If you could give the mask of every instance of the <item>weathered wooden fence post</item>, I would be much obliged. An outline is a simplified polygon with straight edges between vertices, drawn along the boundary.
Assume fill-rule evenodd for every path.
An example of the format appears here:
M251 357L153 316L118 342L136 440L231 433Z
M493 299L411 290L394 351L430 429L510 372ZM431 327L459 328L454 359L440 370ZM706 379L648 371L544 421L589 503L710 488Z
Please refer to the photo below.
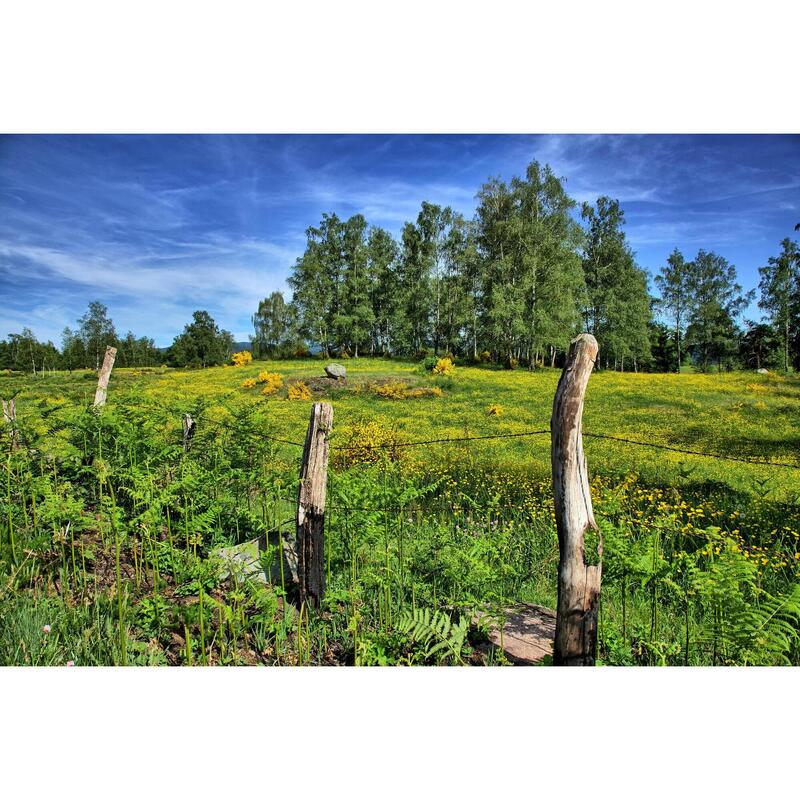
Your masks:
M94 407L99 408L105 405L107 394L107 388L117 352L117 347L107 346L103 363L99 373L98 382L94 402Z
M196 422L189 413L185 413L183 417L183 448L184 452L188 452L190 450L192 441L196 428Z
M16 424L16 416L15 401L13 398L7 401L3 399L2 404L2 409L4 422L9 428L9 432L11 447L12 451L17 449L19 445L19 436Z
M587 563L585 551L585 534L589 527L598 531L593 515L589 484L582 440L582 417L585 391L598 354L598 344L591 334L582 334L571 342L567 360L555 394L551 424L551 454L555 510L560 552L558 580L558 600L553 662L557 665L575 666L594 665L596 655L597 611L601 586L602 540L598 537L596 563Z
M325 588L324 554L324 518L326 498L328 459L329 455L328 436L332 429L333 409L329 403L315 403L312 408L304 449L300 475L297 509L297 557L300 600L313 607L318 608L324 596Z

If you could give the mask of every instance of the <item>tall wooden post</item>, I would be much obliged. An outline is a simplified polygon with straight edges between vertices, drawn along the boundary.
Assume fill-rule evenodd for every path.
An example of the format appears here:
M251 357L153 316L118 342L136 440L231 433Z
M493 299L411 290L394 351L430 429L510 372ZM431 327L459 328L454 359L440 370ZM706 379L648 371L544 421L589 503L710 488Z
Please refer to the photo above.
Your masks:
M602 543L598 533L597 563L587 563L585 555L585 535L588 528L598 529L594 519L587 470L582 441L582 417L585 391L598 354L598 344L591 334L582 334L571 342L567 360L555 394L551 424L551 454L555 510L560 552L558 583L558 599L554 654L555 665L578 666L594 666L596 654L597 612L601 585Z
M323 599L325 590L324 550L324 519L327 483L327 471L329 454L328 435L332 429L333 409L329 403L315 403L312 409L304 449L300 475L297 509L297 551L300 600L313 607L318 608Z
M99 408L105 405L107 394L107 388L117 352L117 347L107 346L103 363L99 373L98 382L94 402L94 407Z
M4 422L9 428L9 432L11 447L12 451L17 449L19 445L19 436L16 424L16 416L15 401L13 398L7 401L3 399L2 404L2 409Z
M188 452L190 450L192 441L196 428L196 422L189 413L185 413L183 417L183 448L184 452Z

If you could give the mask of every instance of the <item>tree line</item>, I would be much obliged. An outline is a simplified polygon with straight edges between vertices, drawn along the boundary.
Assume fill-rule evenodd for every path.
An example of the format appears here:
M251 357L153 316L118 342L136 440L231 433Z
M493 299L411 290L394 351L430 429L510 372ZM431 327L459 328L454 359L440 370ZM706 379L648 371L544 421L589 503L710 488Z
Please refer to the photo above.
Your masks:
M800 368L800 252L795 241L783 239L780 252L760 268L759 303L767 318L759 323L741 319L756 290L745 292L737 281L736 268L719 254L701 249L690 261L676 248L655 276L656 296L650 293L648 272L639 266L624 233L625 216L618 200L604 196L579 206L550 167L533 160L522 177L488 180L477 192L477 208L471 220L450 208L423 201L416 219L403 225L398 239L360 214L344 219L326 212L318 225L307 228L305 250L290 270L291 301L277 291L262 300L252 317L251 347L257 357L306 356L310 349L326 357L391 356L410 358L449 353L467 360L533 368L560 363L571 339L580 331L592 332L599 341L603 368L672 371L690 363L703 370L742 367ZM170 347L160 351L152 339L128 333L120 339L104 305L93 301L75 329L65 328L60 351L51 342L41 343L28 328L0 343L0 369L24 370L98 368L107 344L117 345L119 366L211 366L229 361L235 342L206 311L197 311Z
M30 328L24 328L22 333L9 335L6 341L0 342L0 369L37 373L57 369L100 369L107 346L117 347L116 366L127 367L150 367L165 364L178 367L203 367L219 365L228 362L236 344L231 333L220 328L207 311L195 311L192 320L176 338L171 346L164 349L156 347L153 339L145 336L137 337L129 330L123 337L119 336L106 306L98 301L92 301L74 329L67 326L63 331L60 351L51 341L40 342Z
M293 267L289 282L294 297L287 303L279 291L262 300L254 317L253 347L258 355L287 356L305 342L326 355L391 355L408 357L449 352L467 359L514 365L555 365L576 333L588 330L600 343L602 366L618 369L669 371L691 362L703 370L745 366L800 367L800 263L796 242L783 240L781 253L761 268L760 305L767 315L766 323L741 319L753 296L737 283L736 270L723 256L702 249L689 261L676 248L654 279L658 295L650 295L648 273L638 265L624 233L625 215L617 200L604 196L579 207L549 166L533 161L524 175L507 182L492 178L477 191L478 206L472 220L440 205L424 202L415 221L404 224L398 241L382 228L370 225L361 213L342 220L335 213L323 214L320 225L306 229L306 250Z
M31 329L26 327L19 333L11 333L4 342L0 342L0 368L34 373L57 369L100 369L107 345L117 347L117 365L129 367L150 366L160 363L160 352L150 337L137 337L129 330L122 338L117 334L113 321L109 318L107 307L98 301L92 301L83 316L78 319L76 328L66 327L63 332L60 350L50 341L40 342Z

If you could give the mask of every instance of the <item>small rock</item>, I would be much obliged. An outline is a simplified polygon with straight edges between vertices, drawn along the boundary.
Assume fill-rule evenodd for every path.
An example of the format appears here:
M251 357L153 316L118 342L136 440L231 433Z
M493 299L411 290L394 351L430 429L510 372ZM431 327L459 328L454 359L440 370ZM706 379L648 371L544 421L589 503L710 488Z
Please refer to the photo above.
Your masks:
M338 380L346 380L346 370L344 366L334 363L332 363L325 366L324 371L328 377Z
M764 368L760 368L756 370L757 373L762 374L769 374L769 370L768 370Z
M513 607L505 609L502 636L497 619L493 619L483 612L476 613L472 621L474 625L489 623L488 635L491 644L501 649L508 660L517 665L531 665L539 663L546 657L552 655L555 634L556 612L548 608L532 604L520 603Z

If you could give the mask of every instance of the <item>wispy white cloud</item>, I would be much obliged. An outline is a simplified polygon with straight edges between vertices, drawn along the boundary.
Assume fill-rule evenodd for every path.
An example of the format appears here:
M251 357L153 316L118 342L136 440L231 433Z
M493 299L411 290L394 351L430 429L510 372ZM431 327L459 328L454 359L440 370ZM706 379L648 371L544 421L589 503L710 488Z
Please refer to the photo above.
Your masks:
M550 164L575 200L591 202L603 194L618 198L626 214L628 235L644 266L659 265L672 248L719 247L740 269L744 283L752 283L771 246L792 231L800 203L800 139L759 139L757 149L732 137L545 136L459 137L0 137L0 288L5 302L0 310L0 335L28 324L42 335L57 337L95 297L107 302L118 326L153 335L164 345L180 330L194 308L206 308L239 337L245 334L256 303L273 289L283 289L292 264L303 251L306 227L317 224L322 213L364 214L368 221L398 233L404 222L414 220L423 200L449 206L471 217L478 188L491 176L522 175L531 159Z

